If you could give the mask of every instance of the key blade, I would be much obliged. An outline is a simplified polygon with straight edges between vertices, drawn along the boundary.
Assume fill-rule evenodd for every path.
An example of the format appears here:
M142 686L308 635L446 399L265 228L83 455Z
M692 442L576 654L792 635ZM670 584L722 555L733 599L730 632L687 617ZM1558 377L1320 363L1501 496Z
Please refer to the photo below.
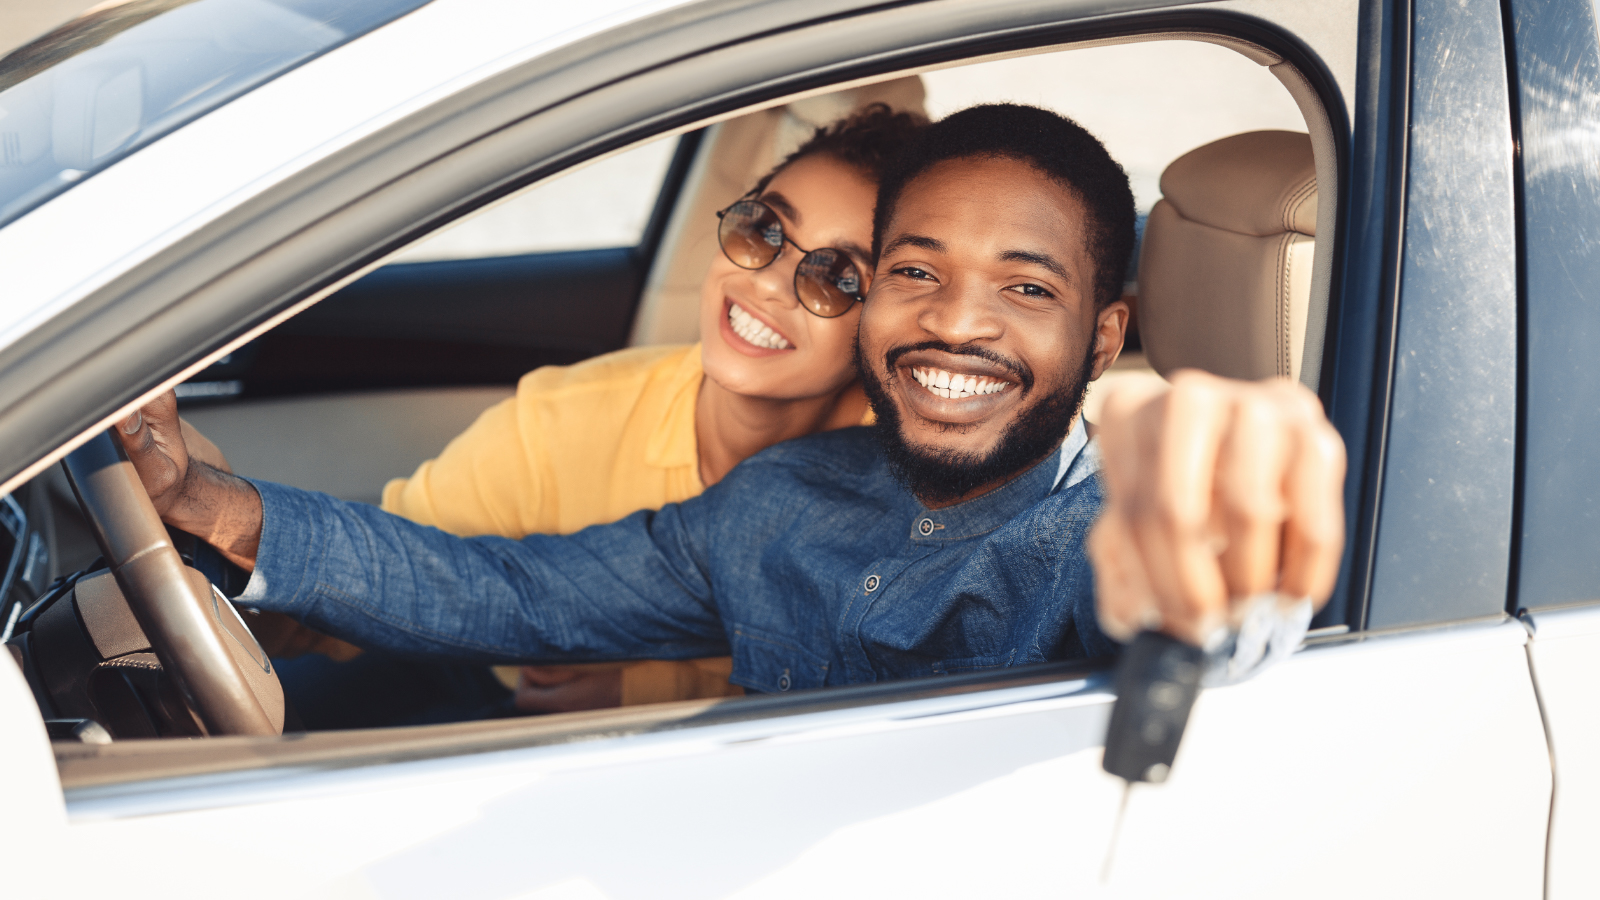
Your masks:
M1114 822L1111 838L1103 862L1100 874L1100 882L1102 886L1108 885L1130 796L1135 782L1125 779L1123 793Z

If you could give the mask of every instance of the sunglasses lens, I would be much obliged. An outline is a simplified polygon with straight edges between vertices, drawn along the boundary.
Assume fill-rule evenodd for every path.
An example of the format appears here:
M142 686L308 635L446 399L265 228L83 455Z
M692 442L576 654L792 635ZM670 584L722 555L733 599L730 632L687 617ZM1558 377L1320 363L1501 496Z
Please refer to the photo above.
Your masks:
M862 280L858 269L848 256L830 248L823 248L807 254L801 261L797 269L795 279L796 294L809 310L821 317L830 318L842 315L854 305L863 292Z
M784 234L782 225L776 214L764 204L754 201L740 201L726 211L719 226L719 241L726 256L735 264L748 269L759 269L773 262L783 250Z

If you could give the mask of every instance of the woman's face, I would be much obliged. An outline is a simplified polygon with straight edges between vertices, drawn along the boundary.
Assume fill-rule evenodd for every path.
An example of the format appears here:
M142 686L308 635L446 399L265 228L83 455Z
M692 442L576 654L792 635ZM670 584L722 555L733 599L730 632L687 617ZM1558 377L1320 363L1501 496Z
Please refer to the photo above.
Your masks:
M792 400L827 395L842 389L855 378L852 351L862 304L835 318L820 318L799 305L793 278L802 253L786 242L782 255L764 269L744 270L718 251L702 287L701 329L705 373L720 386L737 394L778 400ZM828 155L818 154L797 160L774 178L759 198L779 215L786 235L807 251L831 246L850 255L865 279L871 274L868 258L876 185L858 170ZM741 330L761 341L760 346L740 336ZM767 335L759 326L769 329L777 338Z

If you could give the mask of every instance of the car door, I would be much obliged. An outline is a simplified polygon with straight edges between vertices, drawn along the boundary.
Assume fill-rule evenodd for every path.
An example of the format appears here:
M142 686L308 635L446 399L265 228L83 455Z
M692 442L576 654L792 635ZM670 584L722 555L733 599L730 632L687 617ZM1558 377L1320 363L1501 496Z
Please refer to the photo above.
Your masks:
M1420 2L1370 10L1363 48L1367 79L1356 109L1341 304L1323 391L1355 458L1365 442L1364 472L1347 480L1351 551L1335 601L1353 632L1309 649L1252 683L1204 695L1169 786L1135 791L1122 865L1144 864L1143 883L1177 890L1187 871L1206 870L1213 884L1263 885L1276 872L1278 887L1295 896L1367 893L1382 895L1541 896L1552 782L1524 628L1509 617L1518 367L1516 192L1505 36L1497 5ZM1212 843L1185 839L1208 826L1230 831L1240 807L1272 825L1245 828L1236 837L1261 853L1228 853L1231 869L1216 864ZM1360 876L1346 876L1332 860L1352 861ZM1355 313L1365 298L1382 300L1371 313ZM1255 725L1248 748L1236 738Z
M1116 893L1165 895L1185 885L1248 894L1412 894L1419 888L1514 896L1539 891L1550 772L1520 625L1504 615L1513 459L1494 439L1463 449L1460 428L1495 428L1472 407L1515 378L1515 263L1483 222L1511 224L1509 109L1498 13L1429 3L1383 9L1357 30L1353 3L1342 26L1370 79L1338 81L1317 33L1296 31L1294 6L1238 2L1148 21L1106 4L976 4L939 1L817 22L781 2L645 23L644 35L706 50L649 70L649 90L592 90L565 108L497 127L505 142L457 134L460 157L405 169L410 207L369 168L286 226L266 215L253 238L249 313L218 314L239 262L189 248L195 290L167 306L214 311L185 334L206 349L167 357L146 347L116 346L112 356L146 384L235 340L440 211L440 204L515 170L530 178L582 141L619 143L827 82L942 63L966 54L1198 26L1283 47L1321 81L1340 155L1339 290L1322 377L1331 412L1351 446L1351 546L1345 579L1315 645L1273 672L1203 697L1171 782L1133 793L1105 887ZM715 705L367 735L56 747L64 807L33 801L50 837L69 835L92 880L139 867L155 847L184 847L185 865L160 874L171 891L200 894L225 882L231 895L648 897L812 894L1054 894L1097 890L1112 837L1121 787L1098 767L1110 697L1104 671L1066 665ZM1466 103L1487 103L1483 155L1462 159L1439 135ZM139 394L105 386L56 422L34 422L41 454L50 438ZM601 43L593 58L642 60L639 46ZM23 735L16 758L36 774L43 741ZM1459 317L1486 316L1482 341L1457 341ZM533 64L523 77L543 89L582 66L552 75ZM3 708L23 711L25 696L11 678ZM1466 193L1450 173L1506 192ZM254 211L301 195L293 183ZM358 148L382 164L391 146ZM1439 219L1455 200L1472 212ZM1482 268L1456 271L1482 252Z

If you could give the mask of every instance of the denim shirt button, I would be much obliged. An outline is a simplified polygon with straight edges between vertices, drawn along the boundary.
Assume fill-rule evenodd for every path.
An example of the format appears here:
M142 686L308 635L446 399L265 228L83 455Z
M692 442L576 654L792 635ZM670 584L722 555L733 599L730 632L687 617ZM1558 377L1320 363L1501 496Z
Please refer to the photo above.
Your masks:
M866 593L872 593L880 586L880 579L878 575L872 574L865 579L864 586Z
M785 669L778 679L778 688L780 692L785 692L789 690L792 684L791 678L788 669Z
M932 520L928 518L924 518L917 524L918 532L925 537L931 535L934 529L934 524Z

